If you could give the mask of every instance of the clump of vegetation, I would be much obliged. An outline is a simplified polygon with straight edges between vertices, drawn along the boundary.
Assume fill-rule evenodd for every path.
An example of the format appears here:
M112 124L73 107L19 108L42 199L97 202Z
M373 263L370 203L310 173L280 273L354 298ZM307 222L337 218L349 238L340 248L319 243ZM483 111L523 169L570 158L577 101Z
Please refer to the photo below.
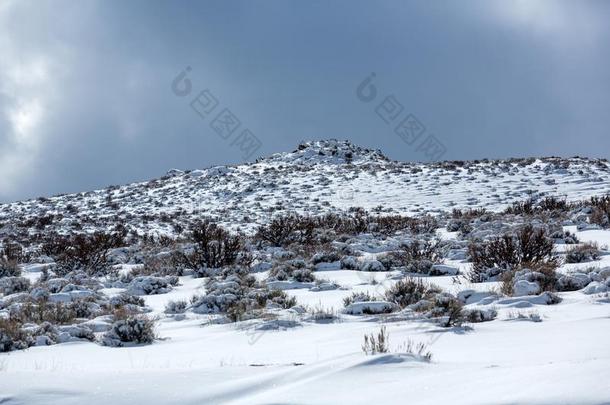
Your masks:
M0 279L0 293L7 295L13 294L15 293L28 291L30 288L30 282L28 278L22 277L4 277Z
M509 270L545 264L555 265L557 260L553 253L553 240L546 236L546 231L542 228L537 229L530 225L522 227L516 234L509 233L485 242L479 243L474 242L469 245L469 254L473 267L469 277L471 282L484 282Z
M206 284L206 294L192 297L191 302L191 308L195 313L210 314L220 313L225 314L233 321L238 321L249 317L253 314L259 313L268 306L286 309L296 306L296 299L287 295L284 291L272 289L260 285L252 275L241 273L232 273L227 275L211 278Z
M315 277L311 269L306 267L305 263L301 261L293 260L288 262L282 263L275 266L269 271L269 280L305 282L315 282Z
M570 249L566 252L565 261L567 263L580 263L597 260L600 258L601 253L597 244L595 243L585 243L574 247Z
M509 312L506 319L509 320L524 320L539 323L537 322L542 322L542 318L539 313L540 312L534 311L525 312L519 311L513 311Z
M397 352L409 354L417 357L427 362L431 361L433 355L428 349L428 345L423 342L420 342L416 344L410 339L398 347Z
M234 235L212 222L206 220L195 224L191 228L189 239L195 244L192 253L183 253L179 255L179 259L185 266L195 270L211 268L214 269L232 265L236 263L243 245L243 237L240 235Z
M400 231L408 231L413 234L432 233L438 226L437 219L431 216L411 217L396 215L372 215L361 209L355 209L348 214L340 215L332 213L317 217L292 214L278 216L268 223L259 227L255 238L272 246L280 246L285 247L293 244L310 245L324 244L337 235L343 234L348 235L355 235L367 232L372 232L387 235Z
M382 325L378 333L365 334L363 339L362 350L366 355L382 354L390 352L389 338L389 334L385 325ZM430 362L432 358L432 353L428 350L428 346L422 342L416 344L410 339L398 346L395 350L398 353L402 353L411 355L425 362Z
M601 226L605 228L610 226L610 196L605 196L601 197L592 197L589 202L592 208L592 211L589 217L591 223L594 223Z
M557 263L550 261L552 262L543 262L535 264L529 264L528 267L514 270L508 270L500 275L500 279L501 283L500 288L501 293L508 296L512 296L514 292L514 286L516 281L521 280L525 280L529 282L534 282L540 287L540 292L545 291L552 292L556 290L557 281L558 279L556 270L557 268Z
M457 219L468 219L468 220L480 217L487 214L487 210L484 208L470 208L465 210L454 208L452 211L452 218Z
M129 278L140 276L154 276L158 277L173 276L182 276L184 273L184 268L181 264L178 252L173 252L171 255L146 257L142 266L132 268L129 274Z
M124 346L127 344L151 344L157 337L154 328L155 324L153 320L145 316L129 315L127 317L115 320L110 330L105 333L102 339L102 344L107 346L118 347Z
M458 326L464 321L463 304L459 299L448 293L440 293L435 295L433 300L431 302L428 310L430 317L441 318L441 326L445 327Z
M442 291L439 287L424 282L420 279L407 277L397 282L385 292L385 296L388 301L396 304L403 308L417 303L423 300L433 299L434 295Z
M361 302L365 302L378 301L377 297L373 296L368 292L354 292L349 296L345 297L343 300L344 307L346 307L354 303Z
M546 213L556 217L558 214L567 212L571 208L573 208L573 204L568 203L565 199L561 199L553 196L549 196L537 202L531 198L524 201L516 201L504 211L507 214L532 216L531 215Z
M7 277L17 277L21 275L21 271L19 264L27 260L22 247L18 244L14 243L7 239L5 239L0 250L0 278Z
M66 236L58 235L53 235L48 237L42 248L43 253L54 258L56 265L54 271L59 276L64 276L72 271L81 270L90 275L101 276L110 274L112 266L108 259L108 254L111 249L121 247L124 243L124 234L118 233L112 233L96 232L92 234L79 234Z
M22 305L19 309L12 312L11 317L18 320L23 323L41 323L46 321L58 324L65 324L70 323L75 319L76 315L72 309L63 303L59 302L50 302L45 298L42 298L34 300L29 300Z
M166 306L165 307L164 313L169 314L181 314L185 312L188 306L188 303L184 300L179 300L173 301L174 300L167 302Z
M498 314L497 310L493 308L487 310L475 308L475 309L462 310L462 316L466 322L475 323L485 322L490 321L496 318Z
M256 236L258 239L266 242L273 246L286 246L293 243L312 244L314 237L314 232L317 226L317 221L311 218L294 214L290 214L276 217L269 223L259 227Z
M14 319L9 318L9 319L0 318L0 352L6 352L14 350L23 350L33 345L34 341L30 333L23 329L21 323Z
M382 258L379 260L389 260L391 264L396 264L403 267L406 273L410 273L431 274L433 265L441 262L443 257L441 249L441 242L438 240L416 240L410 243L402 245L400 249L389 253L387 258ZM388 267L387 263L385 266Z
M432 233L438 226L438 221L434 217L427 215L419 217L410 217L398 215L394 215L390 216L380 216L368 218L368 222L375 224L374 230L385 235L389 235L398 231L407 230L413 234L421 234Z
M385 326L386 325L382 325L379 332L375 336L374 332L369 335L364 334L364 341L362 345L362 349L364 353L368 355L372 355L380 353L387 353L389 350L389 335Z

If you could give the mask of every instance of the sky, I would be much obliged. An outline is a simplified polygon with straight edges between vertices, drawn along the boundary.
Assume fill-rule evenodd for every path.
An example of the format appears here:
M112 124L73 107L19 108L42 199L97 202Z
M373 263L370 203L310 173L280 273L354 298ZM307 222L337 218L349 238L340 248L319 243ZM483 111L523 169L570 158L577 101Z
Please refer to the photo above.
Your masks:
M277 152L294 150L301 141L330 138L347 139L361 146L380 149L391 158L405 161L455 160L533 156L610 156L610 1L481 0L447 1L276 0L238 1L0 0L0 202L82 191L159 177L172 168L193 169L222 164L237 164ZM400 136L396 129L409 117L416 119L410 137ZM425 139L434 139L442 152L430 157L422 146Z

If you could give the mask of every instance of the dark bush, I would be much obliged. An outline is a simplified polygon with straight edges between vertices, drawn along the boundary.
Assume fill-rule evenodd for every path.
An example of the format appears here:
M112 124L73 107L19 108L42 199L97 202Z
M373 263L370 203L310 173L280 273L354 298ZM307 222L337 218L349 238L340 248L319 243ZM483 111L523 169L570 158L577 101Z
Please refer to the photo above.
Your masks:
M442 261L441 241L437 240L416 240L410 243L402 245L400 249L392 252L385 256L380 256L379 259L389 271L392 266L403 266L405 272L410 273L430 274L433 265Z
M485 208L472 208L465 210L454 208L452 211L452 218L457 219L465 219L469 220L480 217L488 213Z
M385 296L387 300L396 304L402 308L416 303L424 299L430 299L436 294L441 292L441 289L434 285L424 283L421 279L417 279L408 277L406 279L400 280L387 290L386 291Z
M221 227L209 221L203 221L197 223L191 227L190 238L195 244L193 253L182 253L179 257L183 264L192 269L211 268L219 268L235 264L243 245L243 238L239 235L233 235Z
M444 318L441 326L445 327L458 326L464 321L463 304L459 299L448 293L437 293L432 301L432 306L428 315L435 318L440 317Z
M315 281L315 277L310 269L302 265L300 265L298 261L290 261L274 266L269 272L269 278L272 280L287 281L291 280L299 282L311 282Z
M589 202L591 206L592 211L589 217L591 223L597 224L605 228L606 227L610 226L610 196L605 196L601 197L592 197Z
M165 307L164 313L169 314L180 314L185 312L187 308L188 304L185 300L180 300L174 301L173 300L168 302L167 303Z
M274 218L269 224L260 226L257 231L256 238L266 242L273 246L287 246L293 243L310 244L314 242L316 229L320 227L320 221L316 218L294 214L289 214Z
M33 345L34 343L32 336L22 328L22 324L14 319L8 319L0 318L0 352L6 352L14 350L20 350L25 349Z
M530 199L523 201L516 201L511 204L511 206L507 207L504 212L507 214L522 215L533 215L535 211L534 201Z
M35 299L31 299L27 301L17 309L11 311L10 315L12 319L17 319L22 323L35 323L39 324L45 322L49 322L53 324L72 324L77 316L73 303L51 302L45 298Z
M600 258L601 253L598 248L597 244L591 243L585 243L569 249L566 253L565 260L566 263L580 263L597 260Z
M30 282L28 278L22 277L5 277L0 279L0 293L3 293L4 295L8 295L20 292L28 291L30 287Z
M367 292L354 292L349 296L345 297L343 300L344 307L346 307L354 303L360 302L364 302L377 301L378 299L374 296L371 295Z
M0 250L0 278L5 277L17 277L21 275L21 271L18 264L26 261L26 257L21 246L6 239L5 239Z
M154 322L153 320L143 316L128 316L124 319L119 319L114 322L110 330L103 335L102 344L109 346L118 347L123 346L127 343L144 344L150 344L157 338L154 329Z
M55 235L48 238L42 247L43 253L53 257L56 263L55 271L59 276L63 276L70 272L77 270L84 270L87 274L97 276L108 275L111 271L112 267L108 260L108 254L111 249L121 247L124 243L123 235L116 233L110 234L102 232L96 232L92 234L80 234L67 236Z
M470 275L470 282L481 282L498 275L507 270L512 270L523 267L534 266L546 263L552 264L556 263L556 259L553 255L553 241L548 238L544 229L536 229L528 224L515 234L507 234L482 243L470 243L469 248L469 255L473 265Z
M564 211L570 209L570 204L566 200L551 196L548 196L538 202L538 206L540 210L545 211Z

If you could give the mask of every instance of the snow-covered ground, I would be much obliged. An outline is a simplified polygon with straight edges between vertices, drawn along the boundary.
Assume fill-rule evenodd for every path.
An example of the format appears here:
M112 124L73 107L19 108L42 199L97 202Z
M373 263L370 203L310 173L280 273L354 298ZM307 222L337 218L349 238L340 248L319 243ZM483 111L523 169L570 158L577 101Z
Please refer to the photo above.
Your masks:
M213 404L220 403L253 404L406 403L429 404L533 404L600 404L610 402L610 344L610 301L606 294L587 295L580 291L560 293L564 301L555 305L536 305L530 297L496 300L490 304L473 302L470 306L493 306L499 314L495 321L476 324L468 328L442 328L432 323L394 314L353 316L340 314L334 322L315 321L285 312L280 318L294 323L276 324L267 329L252 321L222 325L206 324L206 316L187 313L185 320L162 314L166 301L189 297L201 288L202 280L186 276L181 278L181 285L169 293L144 297L159 319L157 331L162 340L147 346L112 348L81 341L0 354L0 403L13 404ZM389 283L384 272L368 273L345 270L317 272L320 277L339 283L345 289L315 292L308 289L287 290L303 305L338 310L342 307L342 298L354 291L368 290L372 293L381 293ZM382 323L388 328L391 353L368 356L361 351L363 335L378 331ZM428 279L454 293L475 287L480 291L493 290L497 283L455 284L450 277L434 277ZM426 343L433 356L430 363L400 352L407 340ZM577 233L581 241L595 241L602 245L610 242L610 231L586 231ZM601 260L590 264L599 267L610 266L610 256L603 256ZM532 314L542 320L516 319L519 314L527 317Z

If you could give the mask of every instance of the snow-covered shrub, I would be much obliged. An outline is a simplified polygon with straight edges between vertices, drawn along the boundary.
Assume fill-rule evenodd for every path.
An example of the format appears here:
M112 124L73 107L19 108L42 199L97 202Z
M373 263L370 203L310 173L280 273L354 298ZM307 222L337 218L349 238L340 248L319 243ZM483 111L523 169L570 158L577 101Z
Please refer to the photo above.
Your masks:
M23 249L18 245L6 239L3 242L2 248L0 248L0 278L7 277L17 277L21 275L21 270L19 266L19 263L24 260Z
M76 324L60 326L56 327L58 333L56 339L58 343L62 343L70 341L81 341L79 340L95 341L95 336L93 328L95 328L90 324L83 323L79 324Z
M309 282L315 281L315 277L311 269L305 267L305 263L293 260L281 264L275 265L269 272L269 281L286 281Z
M360 265L356 257L349 255L342 257L340 261L341 269L354 270L358 270Z
M172 290L172 285L176 285L179 279L175 276L164 277L146 276L140 276L133 279L129 285L127 292L134 295L148 295L165 294Z
M142 297L133 295L126 292L121 293L121 294L111 297L105 302L101 304L102 311L98 315L120 312L116 316L123 318L129 315L141 314L143 313L150 312L150 308L146 307L144 299Z
M104 312L101 306L97 303L93 297L88 297L90 298L76 299L72 300L71 302L67 304L70 310L74 312L74 316L77 318L85 318L90 319L102 314Z
M555 243L572 244L578 244L579 242L578 238L573 234L569 231L565 231L562 230L554 232L549 236L557 242Z
M57 329L54 325L49 322L44 322L41 324L32 331L32 336L35 340L35 346L43 346L52 345L57 343L59 339L58 337L59 333Z
M326 252L319 252L313 255L310 260L313 265L315 265L321 263L328 263L335 262L341 260L341 258L338 252L334 251L328 251Z
M367 292L353 292L352 294L344 298L343 301L344 307L346 307L356 302L367 302L376 301L379 299L376 297L371 295Z
M25 349L33 345L34 341L30 333L23 329L21 323L13 319L5 319L0 317L0 352L6 352L14 350L20 350Z
M153 320L143 316L129 316L124 319L119 319L114 322L110 330L103 335L101 342L104 346L121 347L127 344L150 344L157 338L154 329L154 322Z
M598 260L600 256L600 252L598 248L597 244L591 243L587 243L580 245L576 246L570 249L566 252L565 263L581 263L591 261Z
M172 300L168 302L167 303L165 307L164 312L164 313L169 314L180 314L185 312L187 308L188 304L186 301L182 300L178 300L174 301Z
M557 287L557 278L556 267L554 263L540 263L540 264L516 271L507 271L502 274L501 292L506 295L511 296L536 295L544 291L555 291Z
M386 270L385 266L378 260L372 259L371 260L367 260L360 262L360 266L359 270L365 272L377 272L384 271Z
M558 291L574 291L582 289L586 287L592 280L588 274L582 273L578 273L564 274L557 280L556 287Z
M589 217L590 222L599 225L604 228L610 226L610 196L605 196L601 197L592 197L590 200L590 204L592 207L591 214Z
M17 319L23 323L33 323L40 324L44 322L49 322L53 324L66 324L74 322L76 317L76 313L70 302L66 303L62 302L52 302L44 298L42 299L29 299L17 307L12 307L10 314L12 318Z
M429 305L419 308L419 310L426 308L427 310L427 316L433 318L441 318L441 325L447 327L459 325L464 321L463 304L461 301L451 294L446 292L436 293L432 301L431 299Z
M260 285L252 275L242 274L229 274L225 278L219 277L209 280L206 285L207 294L200 296L194 296L191 300L192 308L195 313L211 314L218 313L230 313L235 321L241 319L243 314L264 309L268 306L284 308L289 308L296 305L296 300L287 296L285 292L278 290L271 290Z
M5 277L0 279L0 294L8 295L29 290L30 286L30 280L24 277Z
M438 275L434 270L433 266L442 262L442 254L440 241L435 240L431 241L427 240L421 241L416 240L408 244L401 245L401 249L379 256L379 260L383 263L387 270L397 267L401 267L405 273L413 273L431 275Z
M507 320L525 320L533 322L542 322L542 319L540 315L537 311L527 312L518 311L514 312L509 312L508 317L507 315Z
M154 276L158 277L175 276L182 276L184 272L184 268L179 259L179 255L176 251L172 253L164 255L159 255L145 258L142 266L135 267L128 273L130 277L145 276Z
M261 307L273 307L287 309L294 307L297 303L296 298L288 296L284 291L276 289L259 288L251 291L247 296L254 297L257 301L258 305Z
M307 308L307 312L309 316L308 320L319 323L328 323L340 320L340 317L337 311L332 308L328 308L324 307L320 303L315 306Z
M403 308L423 300L432 298L436 294L441 292L441 289L436 286L424 282L420 279L406 277L396 283L385 292L385 296L387 300L396 304Z
M462 315L465 321L472 323L486 322L494 320L497 316L497 312L494 308L488 309L472 308L474 309L465 309L462 311Z
M398 305L394 303L386 301L374 300L376 301L365 301L355 302L346 306L343 311L345 314L360 315L364 314L368 315L381 314L385 314L393 312L399 309Z
M471 282L481 282L489 280L509 270L513 270L520 267L544 265L555 265L557 261L553 254L553 241L546 236L546 231L542 228L537 229L530 225L525 225L514 235L509 233L482 243L471 243L469 247L469 255L473 265L469 277Z

